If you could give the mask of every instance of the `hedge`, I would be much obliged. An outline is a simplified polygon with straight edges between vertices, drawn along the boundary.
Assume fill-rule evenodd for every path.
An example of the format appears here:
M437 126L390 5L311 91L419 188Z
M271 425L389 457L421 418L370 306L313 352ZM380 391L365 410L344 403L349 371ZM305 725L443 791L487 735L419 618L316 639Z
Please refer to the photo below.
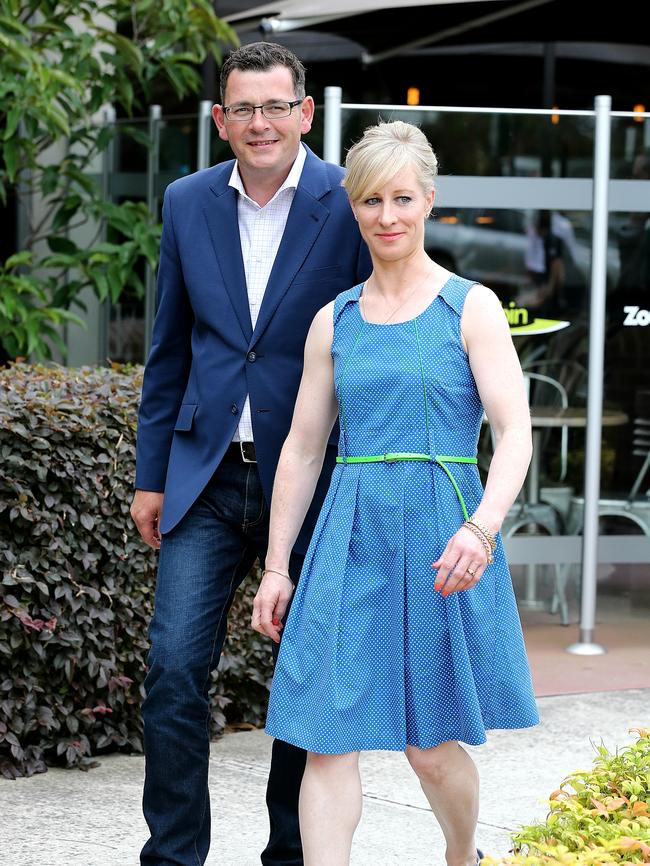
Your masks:
M593 866L615 866L650 863L650 729L631 729L638 735L635 743L612 753L603 745L598 747L593 769L589 771L575 771L549 796L550 811L545 822L522 827L513 837L514 854L500 859L485 857L482 866Z
M148 647L147 628L152 609L157 555L139 539L129 513L133 482L136 413L142 375L141 367L71 368L16 364L0 371L0 724L0 772L8 779L45 771L48 763L88 769L96 756L110 750L142 750L140 710ZM250 610L258 575L252 572L233 606L224 654L211 686L213 735L218 735L227 723L261 724L264 715L272 666L269 642L249 629Z

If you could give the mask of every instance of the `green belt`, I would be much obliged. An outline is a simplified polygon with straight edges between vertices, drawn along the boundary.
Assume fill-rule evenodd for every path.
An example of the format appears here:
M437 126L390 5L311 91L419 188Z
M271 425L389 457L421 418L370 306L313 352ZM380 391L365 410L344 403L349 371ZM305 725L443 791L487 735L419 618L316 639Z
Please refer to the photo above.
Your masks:
M404 461L434 462L441 466L451 481L459 500L465 520L468 520L469 516L463 497L455 479L449 470L444 464L449 463L477 464L477 457L472 457L441 455L432 455L414 452L394 452L380 455L362 456L337 456L336 462L346 464L375 463L379 462L390 463Z

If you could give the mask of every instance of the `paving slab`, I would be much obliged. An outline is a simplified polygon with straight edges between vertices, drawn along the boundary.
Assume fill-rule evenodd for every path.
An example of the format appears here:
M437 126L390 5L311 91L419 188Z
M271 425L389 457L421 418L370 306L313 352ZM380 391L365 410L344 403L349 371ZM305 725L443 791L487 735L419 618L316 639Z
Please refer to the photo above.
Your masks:
M140 811L144 763L142 756L117 755L101 758L101 765L88 773L51 769L45 774L12 782L0 780L0 866L139 866L138 853L148 834ZM523 731L491 731L487 745L468 749L480 769L482 792L477 841L486 852L497 855L509 851L509 833L520 825L545 816L547 796L571 770L589 768L594 756L593 744L603 742L611 748L633 742L629 727L650 725L650 688L625 691L540 698L541 726ZM355 838L351 866L444 866L444 840L403 753L376 752L362 754L361 769L364 791L364 815ZM205 866L260 866L259 853L265 844L268 828L264 796L271 741L261 730L228 734L211 746L212 849Z

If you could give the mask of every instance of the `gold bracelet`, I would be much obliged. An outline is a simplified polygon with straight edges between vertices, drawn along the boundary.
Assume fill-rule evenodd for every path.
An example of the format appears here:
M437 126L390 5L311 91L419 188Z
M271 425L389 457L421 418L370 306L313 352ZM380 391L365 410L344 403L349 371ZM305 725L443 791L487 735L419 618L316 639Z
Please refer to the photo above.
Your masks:
M496 536L492 532L491 533L483 523L475 518L475 516L471 516L468 521L477 527L481 531L488 541L493 552L496 548Z
M292 586L294 586L293 581L288 573L281 572L277 570L273 569L264 569L262 572L262 578L268 573L273 573L281 576L287 579L291 582Z
M491 547L487 539L479 529L472 523L465 521L462 525L474 534L482 544L487 556L487 563L490 564L493 562L493 556Z
M474 535L478 538L482 545L488 557L491 553L491 549L487 540L474 525L469 523L469 521L465 521L462 526L470 531Z

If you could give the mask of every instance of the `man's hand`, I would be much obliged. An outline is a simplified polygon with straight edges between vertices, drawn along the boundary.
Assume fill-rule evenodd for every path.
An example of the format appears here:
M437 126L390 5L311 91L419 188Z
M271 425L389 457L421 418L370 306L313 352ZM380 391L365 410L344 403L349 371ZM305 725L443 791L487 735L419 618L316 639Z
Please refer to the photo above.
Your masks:
M161 539L159 529L159 521L162 510L164 494L159 492L136 490L130 509L131 516L143 540L152 548L159 549L161 544Z
M251 624L253 629L270 637L276 643L280 643L280 633L283 627L281 621L285 613L293 592L293 585L290 579L270 571L264 575L254 600Z

